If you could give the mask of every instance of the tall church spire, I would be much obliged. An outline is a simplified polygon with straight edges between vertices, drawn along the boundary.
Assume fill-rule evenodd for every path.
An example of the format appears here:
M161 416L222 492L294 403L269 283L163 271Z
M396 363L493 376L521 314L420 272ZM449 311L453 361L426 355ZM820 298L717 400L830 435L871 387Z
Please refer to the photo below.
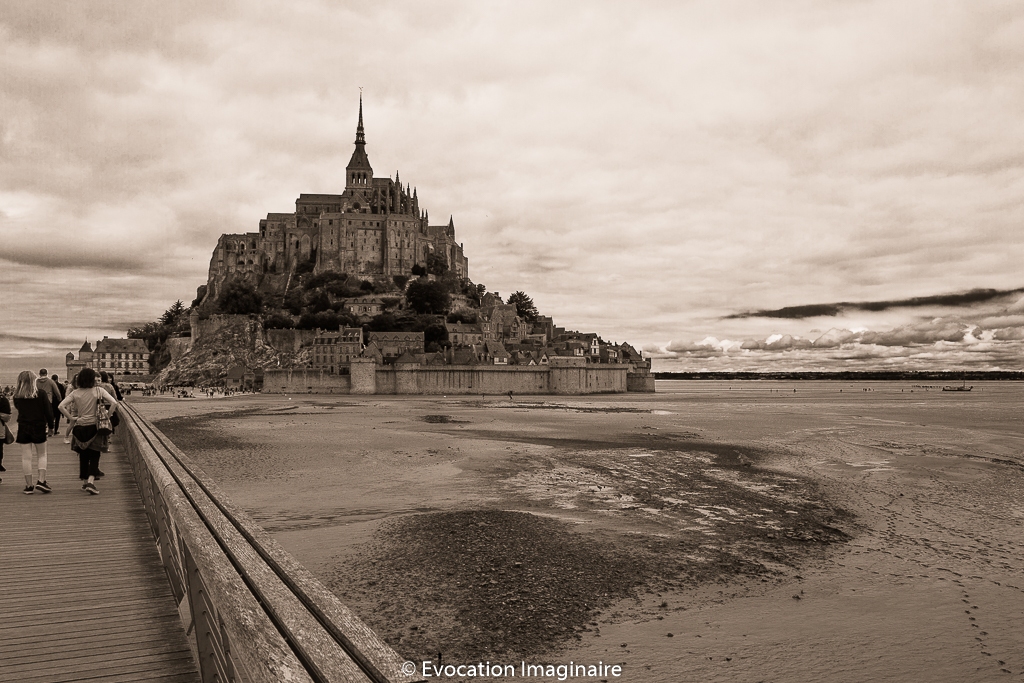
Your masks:
M355 144L358 145L365 145L365 141L363 121L363 110L361 93L360 92L359 101L359 109L357 129Z
M363 113L361 93L360 93L358 121L356 134L355 147L347 167L346 189L357 188L369 188L372 183L373 172L365 150L366 145L363 122Z

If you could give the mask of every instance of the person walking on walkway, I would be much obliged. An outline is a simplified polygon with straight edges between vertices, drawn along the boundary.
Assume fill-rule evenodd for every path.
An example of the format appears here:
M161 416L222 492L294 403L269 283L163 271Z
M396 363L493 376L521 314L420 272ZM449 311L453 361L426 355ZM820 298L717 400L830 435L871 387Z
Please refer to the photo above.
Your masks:
M49 378L53 381L59 392L59 396L54 400L52 404L54 416L52 427L52 436L59 436L59 431L61 414L59 411L59 405L66 395L66 389L63 383L60 382L57 374L52 374Z
M47 374L47 371L44 367L40 372L38 379L36 381L36 385L40 392L45 393L50 401L52 407L58 405L63 398L54 380L51 380ZM57 435L53 421L52 415L51 419L47 426L47 436Z
M109 435L100 432L97 425L101 410L109 410L109 416L115 414L119 405L116 399L104 389L97 386L96 372L90 368L83 368L79 374L77 380L77 389L68 393L58 408L72 426L72 449L79 454L80 464L80 478L85 480L82 489L92 495L100 494L95 485L98 469L102 439Z
M66 397L68 392L73 391L78 388L77 381L77 374L70 378L69 384L63 396ZM69 423L64 434L64 444L71 444L72 423ZM58 406L58 412L59 410L59 404Z
M16 442L23 445L22 468L26 483L23 493L32 494L36 492L50 493L51 489L46 480L47 459L46 442L48 430L52 420L52 407L49 395L39 390L34 373L26 370L19 374L17 388L14 395L14 406L18 412L17 422L18 426ZM33 486L32 480L32 457L36 455L38 476Z
M10 422L11 416L11 405L5 393L0 393L0 432L4 432L0 436L0 472L5 472L6 468L3 465L4 436L6 435L5 426Z

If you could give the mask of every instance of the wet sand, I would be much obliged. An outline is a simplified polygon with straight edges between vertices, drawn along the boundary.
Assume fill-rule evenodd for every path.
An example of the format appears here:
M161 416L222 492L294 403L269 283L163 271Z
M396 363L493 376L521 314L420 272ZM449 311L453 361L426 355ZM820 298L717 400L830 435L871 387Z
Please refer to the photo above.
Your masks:
M393 397L253 396L224 399L139 399L135 402L286 547L408 658L418 660L443 652L447 661L619 662L628 681L899 681L1024 680L1024 427L1020 419L1024 385L992 382L960 395L895 383L659 382L657 394L590 397Z

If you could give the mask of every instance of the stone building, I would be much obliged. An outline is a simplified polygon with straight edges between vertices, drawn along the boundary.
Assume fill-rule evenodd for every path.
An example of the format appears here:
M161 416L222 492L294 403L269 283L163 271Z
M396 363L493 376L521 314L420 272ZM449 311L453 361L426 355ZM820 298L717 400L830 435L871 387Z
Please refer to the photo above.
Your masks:
M378 349L385 360L397 358L407 351L423 353L425 344L425 332L381 331L369 331L367 337L367 344L372 344Z
M337 331L327 331L317 330L312 343L312 360L311 367L316 370L320 370L333 374L347 372L348 366L352 359L360 356L363 348L363 333L362 328L350 328L344 327Z
M114 375L140 375L149 373L149 350L144 341L140 339L112 339L105 337L96 343L95 351L87 340L80 348L78 358L70 351L66 356L67 377L71 378L84 368L89 367L97 371L105 371Z
M314 272L332 271L360 276L378 276L411 275L413 266L426 267L429 255L443 257L452 272L460 277L468 277L468 262L461 244L456 242L453 218L444 225L430 225L428 213L420 207L417 190L401 182L397 171L395 177L375 177L366 150L361 97L354 150L346 169L346 187L340 194L302 194L296 199L294 212L269 214L259 222L259 232L221 235L211 259L206 299L215 299L226 280L240 277L267 291L285 291L291 276L300 264L312 265Z
M483 342L483 333L480 324L452 323L446 323L445 326L448 333L449 342L454 346L460 346L478 344Z

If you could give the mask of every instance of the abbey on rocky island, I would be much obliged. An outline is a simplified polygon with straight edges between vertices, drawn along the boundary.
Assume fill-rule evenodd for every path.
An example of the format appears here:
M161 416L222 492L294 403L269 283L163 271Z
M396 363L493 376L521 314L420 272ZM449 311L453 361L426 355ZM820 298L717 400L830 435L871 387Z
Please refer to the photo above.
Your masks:
M221 234L211 259L206 298L215 300L223 284L230 279L244 279L266 291L284 291L292 274L302 264L316 272L332 271L365 277L411 275L414 266L425 267L431 254L443 258L451 272L462 278L468 277L468 261L455 237L454 221L450 218L446 225L430 225L428 213L420 208L417 190L402 185L397 172L394 179L374 177L366 149L361 96L354 151L346 168L346 188L341 194L302 194L296 199L294 213L269 213L259 223L259 233Z

